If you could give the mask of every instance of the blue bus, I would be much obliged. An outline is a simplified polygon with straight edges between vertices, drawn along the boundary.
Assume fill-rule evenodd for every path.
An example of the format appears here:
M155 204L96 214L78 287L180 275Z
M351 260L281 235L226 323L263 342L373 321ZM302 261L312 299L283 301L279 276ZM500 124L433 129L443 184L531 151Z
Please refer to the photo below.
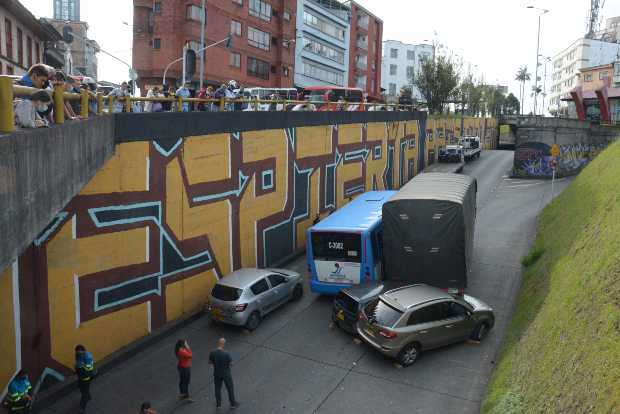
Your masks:
M307 230L307 255L308 269L311 274L311 290L316 293L335 295L342 289L358 284L370 281L377 281L381 279L382 235L382 205L396 193L395 191L371 191L363 194Z

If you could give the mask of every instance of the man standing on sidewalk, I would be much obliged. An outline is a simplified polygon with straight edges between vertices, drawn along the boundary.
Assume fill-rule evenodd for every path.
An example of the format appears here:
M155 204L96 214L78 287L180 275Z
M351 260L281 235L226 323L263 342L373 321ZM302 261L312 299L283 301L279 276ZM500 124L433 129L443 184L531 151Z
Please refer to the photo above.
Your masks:
M93 357L91 353L87 351L83 345L77 345L75 348L75 368L78 379L78 386L81 394L80 407L80 414L85 412L87 404L92 398L90 392L90 384L91 382L97 374L94 366Z
M235 399L233 382L230 367L232 363L232 360L229 354L224 349L226 341L223 337L218 340L218 348L210 353L208 362L214 366L214 378L216 402L216 406L217 408L221 407L221 393L222 383L224 383L226 387L231 408L236 408L238 405Z

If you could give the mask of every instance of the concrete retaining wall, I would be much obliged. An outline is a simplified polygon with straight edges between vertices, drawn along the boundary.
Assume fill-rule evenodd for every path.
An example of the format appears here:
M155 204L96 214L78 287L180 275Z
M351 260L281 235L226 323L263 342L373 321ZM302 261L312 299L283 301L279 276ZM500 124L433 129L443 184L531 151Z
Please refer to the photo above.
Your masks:
M0 269L4 269L49 224L56 215L71 199L95 174L112 154L114 149L114 121L112 117L99 117L43 129L24 130L8 135L0 136L0 210L2 214L0 225Z
M262 113L260 130L248 129L258 118L237 113L231 114L141 114L116 116L115 134L117 142L113 156L98 171L31 239L35 239L12 265L0 272L0 386L4 386L19 368L26 368L37 385L61 381L72 372L74 344L86 344L98 361L169 322L199 311L217 279L240 267L269 266L305 246L305 232L317 215L325 216L361 192L396 188L434 161L436 151L450 138L458 135L451 120L435 119L428 123L424 113L388 113L365 120L362 114L331 114L275 115L270 125ZM495 120L466 119L466 130L486 138ZM88 127L113 136L105 119ZM199 124L209 124L208 134L200 134ZM488 143L491 147L496 140L489 134ZM69 155L80 158L77 149Z
M517 177L540 177L551 178L553 173L551 162L551 148L555 143L561 148L557 161L556 177L576 175L586 164L610 143L620 135L620 128L608 127L581 121L561 118L522 117L503 121L508 123L515 132L515 149L513 169L513 175Z

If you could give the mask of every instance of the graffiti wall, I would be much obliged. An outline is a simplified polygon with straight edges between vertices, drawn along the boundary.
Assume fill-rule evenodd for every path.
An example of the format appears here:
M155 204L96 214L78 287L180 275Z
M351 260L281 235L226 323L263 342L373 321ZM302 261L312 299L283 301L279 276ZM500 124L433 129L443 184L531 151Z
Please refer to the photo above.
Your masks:
M4 387L19 368L27 369L38 386L63 379L72 372L74 345L85 344L98 360L175 319L201 309L215 281L242 266L270 266L304 247L305 231L317 215L326 215L363 191L397 188L423 169L419 163L456 133L454 123L435 119L429 128L424 117L419 120L358 124L314 126L128 142L117 144L114 156L41 233L12 266L0 272L0 353L0 383ZM471 120L466 128L483 128L479 121ZM427 143L428 153L421 157L418 149ZM428 127L433 135L426 137Z
M513 175L520 177L551 177L553 174L553 158L551 154L551 146L542 142L527 142L518 145L515 149ZM606 147L607 143L576 143L572 144L559 145L560 153L556 160L557 166L556 172L557 176L564 176L573 175L577 173L593 158Z

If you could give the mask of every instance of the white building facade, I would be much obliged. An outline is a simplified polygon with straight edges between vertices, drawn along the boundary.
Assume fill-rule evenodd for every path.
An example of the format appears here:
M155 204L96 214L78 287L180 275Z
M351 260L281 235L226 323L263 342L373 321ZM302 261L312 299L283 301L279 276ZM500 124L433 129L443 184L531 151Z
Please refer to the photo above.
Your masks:
M597 66L614 62L620 53L620 44L591 39L580 38L559 53L553 56L552 63L553 68L551 86L549 93L549 104L548 108L549 112L554 113L558 110L562 113L566 114L568 104L560 100L578 85L578 81L577 77L580 73L580 69Z
M299 87L316 86L347 86L349 75L349 59L350 27L348 11L329 7L329 3L315 0L297 0L297 36L295 46L295 65L294 84Z
M387 40L383 42L382 75L381 85L389 101L395 101L398 97L400 91L403 86L407 86L412 88L412 98L418 101L423 101L424 99L418 90L412 85L412 79L420 73L422 62L426 59L432 59L434 54L434 49L433 45L427 44L408 44L394 40Z

